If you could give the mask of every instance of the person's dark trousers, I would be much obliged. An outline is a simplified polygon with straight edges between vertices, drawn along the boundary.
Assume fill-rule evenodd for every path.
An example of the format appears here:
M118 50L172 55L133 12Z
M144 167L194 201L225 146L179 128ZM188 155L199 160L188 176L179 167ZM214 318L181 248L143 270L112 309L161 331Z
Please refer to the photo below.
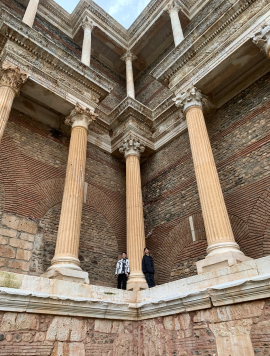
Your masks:
M149 288L155 287L154 274L152 273L145 273L145 277Z
M126 290L127 278L126 274L119 274L118 277L118 287L116 288ZM122 284L122 289L121 287Z

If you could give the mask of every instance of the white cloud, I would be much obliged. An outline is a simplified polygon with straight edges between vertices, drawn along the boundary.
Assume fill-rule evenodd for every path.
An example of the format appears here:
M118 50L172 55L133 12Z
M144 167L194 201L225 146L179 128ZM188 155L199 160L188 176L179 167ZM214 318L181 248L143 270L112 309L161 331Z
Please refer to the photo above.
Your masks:
M132 4L132 0L116 0L112 6L110 6L109 10L109 14L112 16L118 13L123 10L124 10L123 8L128 6Z

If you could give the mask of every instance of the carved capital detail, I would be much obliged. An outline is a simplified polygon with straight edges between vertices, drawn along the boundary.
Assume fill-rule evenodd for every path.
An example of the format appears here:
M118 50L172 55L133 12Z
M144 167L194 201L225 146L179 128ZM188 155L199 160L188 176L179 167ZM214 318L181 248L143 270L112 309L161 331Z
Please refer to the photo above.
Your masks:
M84 30L86 29L90 29L92 31L95 26L93 22L87 17L85 17L82 23L82 25L81 25Z
M173 11L177 11L178 12L181 8L181 6L177 0L171 0L167 6L167 10L169 14Z
M15 94L18 95L23 84L25 83L29 76L30 75L24 72L18 67L12 65L7 62L4 62L2 66L3 73L2 77L0 81L0 86L7 86L14 90Z
M200 90L193 86L189 88L184 92L181 93L181 92L177 94L173 101L175 101L176 106L182 109L184 113L188 109L196 106L202 108L203 96Z
M129 60L133 61L138 58L134 55L132 53L129 49L125 54L125 55L121 57L121 60L125 61Z
M135 155L139 157L141 156L139 155L145 151L145 146L143 146L138 138L131 134L125 139L124 139L119 150L121 154L122 152L125 156L126 159L129 155Z
M71 127L73 128L77 126L81 126L87 129L88 131L88 128L91 122L92 122L96 119L98 115L93 112L88 108L84 109L77 103L75 107L71 112L66 118L65 120L65 124L73 126Z
M268 58L270 58L270 24L265 24L258 33L254 35L253 41L261 50L263 52L267 55Z

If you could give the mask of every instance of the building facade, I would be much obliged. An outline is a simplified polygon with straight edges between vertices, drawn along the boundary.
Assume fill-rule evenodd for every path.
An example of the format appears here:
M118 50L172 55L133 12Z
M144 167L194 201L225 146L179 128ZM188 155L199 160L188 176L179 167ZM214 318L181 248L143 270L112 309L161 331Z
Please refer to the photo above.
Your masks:
M127 31L92 0L81 0L71 15L52 0L0 0L0 323L0 356L22 355L63 356L270 356L270 87L270 0L152 0ZM116 290L115 265L123 251L127 251L131 269L127 291ZM155 265L157 287L148 290L141 265L145 245L151 249Z

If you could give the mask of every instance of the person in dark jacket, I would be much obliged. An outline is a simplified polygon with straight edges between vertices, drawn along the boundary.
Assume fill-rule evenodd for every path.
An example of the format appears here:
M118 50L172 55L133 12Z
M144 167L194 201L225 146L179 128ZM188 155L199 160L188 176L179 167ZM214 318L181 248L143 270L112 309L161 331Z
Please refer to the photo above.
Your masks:
M143 272L145 275L146 280L149 287L150 288L155 287L154 274L155 273L153 259L150 255L150 252L148 248L146 247L145 246L144 253L144 254L142 262L142 268Z

